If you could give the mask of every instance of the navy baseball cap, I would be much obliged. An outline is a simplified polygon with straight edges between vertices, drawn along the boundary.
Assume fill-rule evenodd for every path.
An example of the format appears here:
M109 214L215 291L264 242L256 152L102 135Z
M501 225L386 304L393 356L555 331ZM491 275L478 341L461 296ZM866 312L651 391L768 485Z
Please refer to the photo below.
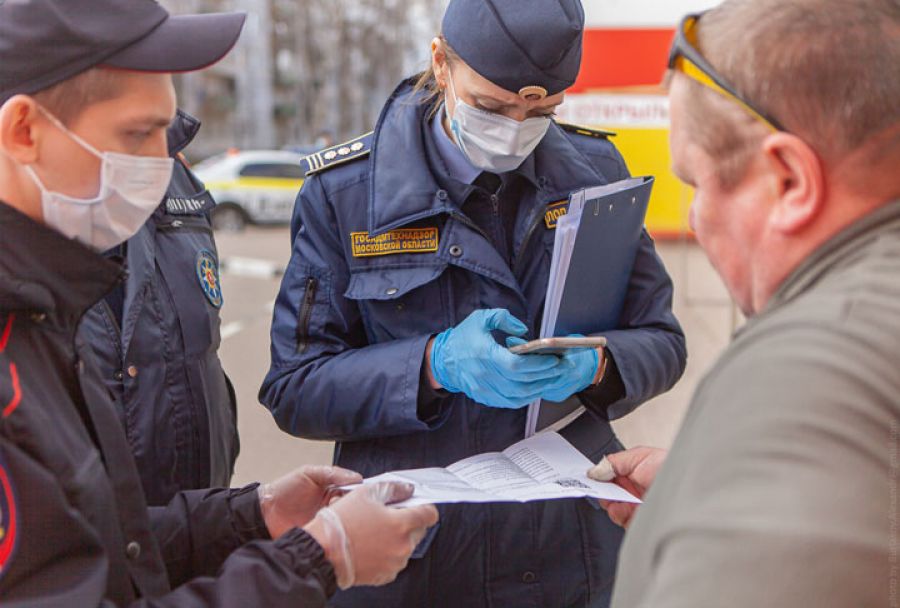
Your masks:
M579 0L451 0L442 22L442 32L449 45L466 63L482 76L504 89L524 96L537 92L539 97L559 93L574 84L580 69L584 26L584 10Z
M213 64L226 55L237 42L246 14L238 13L173 16L154 0L0 0L0 105L15 94L34 94L96 66L151 72L184 72L198 70Z

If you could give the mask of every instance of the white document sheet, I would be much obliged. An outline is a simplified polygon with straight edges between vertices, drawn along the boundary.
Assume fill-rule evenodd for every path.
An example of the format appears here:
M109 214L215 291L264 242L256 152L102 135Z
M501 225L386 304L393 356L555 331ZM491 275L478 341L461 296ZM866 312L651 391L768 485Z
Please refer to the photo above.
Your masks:
M500 453L487 453L467 458L444 468L431 468L395 471L367 479L366 484L381 481L401 481L413 484L416 488L413 497L397 506L412 506L422 504L476 502L522 502L565 498L590 497L624 502L641 503L638 499L618 485L593 481L586 474L593 464L556 432L545 432L516 443Z

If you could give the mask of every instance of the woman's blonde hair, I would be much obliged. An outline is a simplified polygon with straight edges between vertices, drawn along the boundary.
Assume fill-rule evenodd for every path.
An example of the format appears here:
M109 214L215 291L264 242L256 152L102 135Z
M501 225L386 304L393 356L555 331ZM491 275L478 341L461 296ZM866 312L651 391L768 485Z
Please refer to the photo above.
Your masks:
M428 117L429 121L436 114L439 108L438 100L444 93L443 88L438 84L432 63L430 62L426 70L419 75L414 86L414 93L426 92L418 102L422 105L431 105ZM452 49L442 34L438 34L438 38L444 52L448 65L454 63L460 59L458 54Z

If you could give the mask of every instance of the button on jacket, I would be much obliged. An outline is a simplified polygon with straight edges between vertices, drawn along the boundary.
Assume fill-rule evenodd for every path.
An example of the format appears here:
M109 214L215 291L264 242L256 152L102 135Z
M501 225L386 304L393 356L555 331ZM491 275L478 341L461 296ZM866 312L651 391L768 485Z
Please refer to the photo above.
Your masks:
M235 396L218 358L221 293L212 291L208 280L217 283L218 256L208 215L216 202L177 157L170 187L158 210L125 247L128 275L117 301L106 298L88 311L79 329L83 339L94 349L104 382L114 399L150 505L164 505L180 490L229 485L238 449ZM168 132L171 156L175 156L190 143L200 126L196 120L180 111ZM205 263L213 275L199 272Z
M629 174L616 148L604 137L582 136L553 124L533 154L516 171L500 176L495 202L487 189L453 179L437 150L430 106L408 81L399 87L383 110L374 134L363 139L372 152L310 174L297 200L292 227L293 251L276 304L272 334L272 365L259 395L283 430L302 437L337 440L335 462L369 476L388 470L446 465L477 453L501 450L524 437L526 410L502 410L477 404L462 394L440 395L422 384L424 353L429 337L463 321L474 309L507 308L538 336L555 233L546 212L577 189L623 179ZM333 601L337 606L604 606L608 602L621 533L597 506L584 499L517 504L442 506L440 523L419 546L408 568L392 586L339 593ZM683 334L671 310L672 284L647 234L642 236L620 325L605 332L615 364L608 375L621 385L617 392L601 386L578 396L592 408L563 433L592 460L621 447L607 422L671 387L682 374L686 357Z
M141 606L322 606L335 587L333 572L318 544L298 528L276 541L270 541L260 512L256 488L193 491L179 494L165 507L148 509L119 415L95 366L93 352L76 329L79 318L124 276L122 266L0 204L0 494L0 605L8 607L64 607L123 606L139 600Z

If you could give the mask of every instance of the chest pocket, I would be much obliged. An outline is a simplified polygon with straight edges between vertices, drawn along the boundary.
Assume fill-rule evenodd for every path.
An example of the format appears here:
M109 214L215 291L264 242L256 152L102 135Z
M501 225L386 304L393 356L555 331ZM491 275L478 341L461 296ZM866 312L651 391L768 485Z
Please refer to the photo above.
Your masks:
M219 261L210 224L206 216L167 216L157 222L157 263L178 315L187 355L200 355L218 347L219 339L219 311L224 301L220 279Z
M437 263L432 265L404 268L378 267L374 266L352 271L348 288L344 294L346 298L358 301L363 317L370 343L376 343L443 331L451 324L451 305L446 263Z

